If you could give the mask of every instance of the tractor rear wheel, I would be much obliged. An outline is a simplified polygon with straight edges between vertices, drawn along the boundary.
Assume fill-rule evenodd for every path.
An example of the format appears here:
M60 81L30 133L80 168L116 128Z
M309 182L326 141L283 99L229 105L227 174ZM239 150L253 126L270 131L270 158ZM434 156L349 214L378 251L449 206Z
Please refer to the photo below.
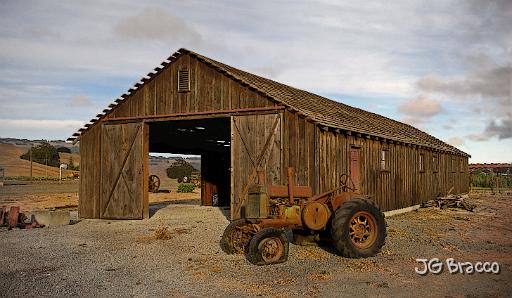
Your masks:
M288 258L289 247L289 243L285 235L282 230L274 228L264 228L255 234L251 240L248 247L247 258L252 264L259 265L267 265L285 262Z
M332 221L332 225L331 234L335 247L342 256L352 258L362 258L374 256L380 251L385 242L386 234L386 224L384 215L373 201L362 198L355 198L345 203L336 211Z
M250 224L244 219L237 219L239 220L232 221L225 229L222 237L220 241L220 246L223 251L228 254L240 254L244 253L252 237L255 232L251 229Z

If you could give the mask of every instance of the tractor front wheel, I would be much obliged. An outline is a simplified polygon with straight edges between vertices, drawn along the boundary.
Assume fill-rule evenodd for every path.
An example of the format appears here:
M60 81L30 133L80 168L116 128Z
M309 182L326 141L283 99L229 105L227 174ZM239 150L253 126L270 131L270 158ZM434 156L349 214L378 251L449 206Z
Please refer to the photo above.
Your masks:
M267 265L280 263L284 262L288 259L289 243L282 230L274 228L264 228L255 234L251 240L248 247L247 258L252 264L259 265Z
M385 242L386 234L386 225L384 215L373 201L362 198L355 198L345 203L336 211L332 221L332 227L331 234L335 247L342 256L352 258L362 258L374 256L380 251Z
M223 251L228 254L240 254L244 253L251 239L255 232L251 224L244 219L240 219L231 222L225 229L222 237L220 241L220 246Z

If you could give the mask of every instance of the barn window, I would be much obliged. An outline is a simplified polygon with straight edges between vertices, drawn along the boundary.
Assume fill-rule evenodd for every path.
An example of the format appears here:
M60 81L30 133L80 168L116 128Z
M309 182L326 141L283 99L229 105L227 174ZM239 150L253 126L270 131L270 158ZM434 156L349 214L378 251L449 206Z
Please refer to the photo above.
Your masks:
M186 70L179 70L178 73L178 92L189 92L190 90L190 73L188 69L184 69Z
M381 158L380 156L381 170L384 171L389 171L389 150L385 149L384 149L382 150L381 151Z
M432 168L434 173L437 173L439 170L439 161L438 156L437 154L433 154L432 159Z
M419 170L420 172L424 172L424 155L422 152L419 156Z
M454 173L456 172L456 168L455 157L451 157L451 172Z
M463 158L461 157L459 158L459 162L460 172L463 173L464 171L464 165Z

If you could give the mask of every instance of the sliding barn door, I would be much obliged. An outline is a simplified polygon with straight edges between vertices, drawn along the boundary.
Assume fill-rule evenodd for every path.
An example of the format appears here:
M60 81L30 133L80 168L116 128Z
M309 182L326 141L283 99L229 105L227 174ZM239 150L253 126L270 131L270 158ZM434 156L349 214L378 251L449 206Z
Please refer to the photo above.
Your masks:
M146 130L143 123L124 123L122 124L103 124L102 129L101 154L101 187L100 218L111 219L142 219L147 213L147 159L148 154L147 141L145 136Z
M241 207L245 203L249 186L257 181L257 170L263 170L265 173L267 185L272 184L278 185L282 183L281 179L282 165L281 130L281 114L266 114L262 115L233 116L231 120L231 169L231 220L240 218Z

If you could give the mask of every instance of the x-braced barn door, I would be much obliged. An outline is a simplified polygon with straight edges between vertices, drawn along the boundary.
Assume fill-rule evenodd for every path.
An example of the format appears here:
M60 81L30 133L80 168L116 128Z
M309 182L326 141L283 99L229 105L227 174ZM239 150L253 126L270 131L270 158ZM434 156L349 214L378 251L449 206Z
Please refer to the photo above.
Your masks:
M257 181L257 171L262 170L266 173L266 184L281 185L282 146L281 139L281 114L265 114L261 115L233 116L231 126L231 192L231 220L240 218L241 207L244 203L246 199L249 186Z
M147 130L144 123L103 124L102 129L101 152L101 185L100 208L100 218L113 219L140 219L147 216L147 161L148 152L147 143Z

